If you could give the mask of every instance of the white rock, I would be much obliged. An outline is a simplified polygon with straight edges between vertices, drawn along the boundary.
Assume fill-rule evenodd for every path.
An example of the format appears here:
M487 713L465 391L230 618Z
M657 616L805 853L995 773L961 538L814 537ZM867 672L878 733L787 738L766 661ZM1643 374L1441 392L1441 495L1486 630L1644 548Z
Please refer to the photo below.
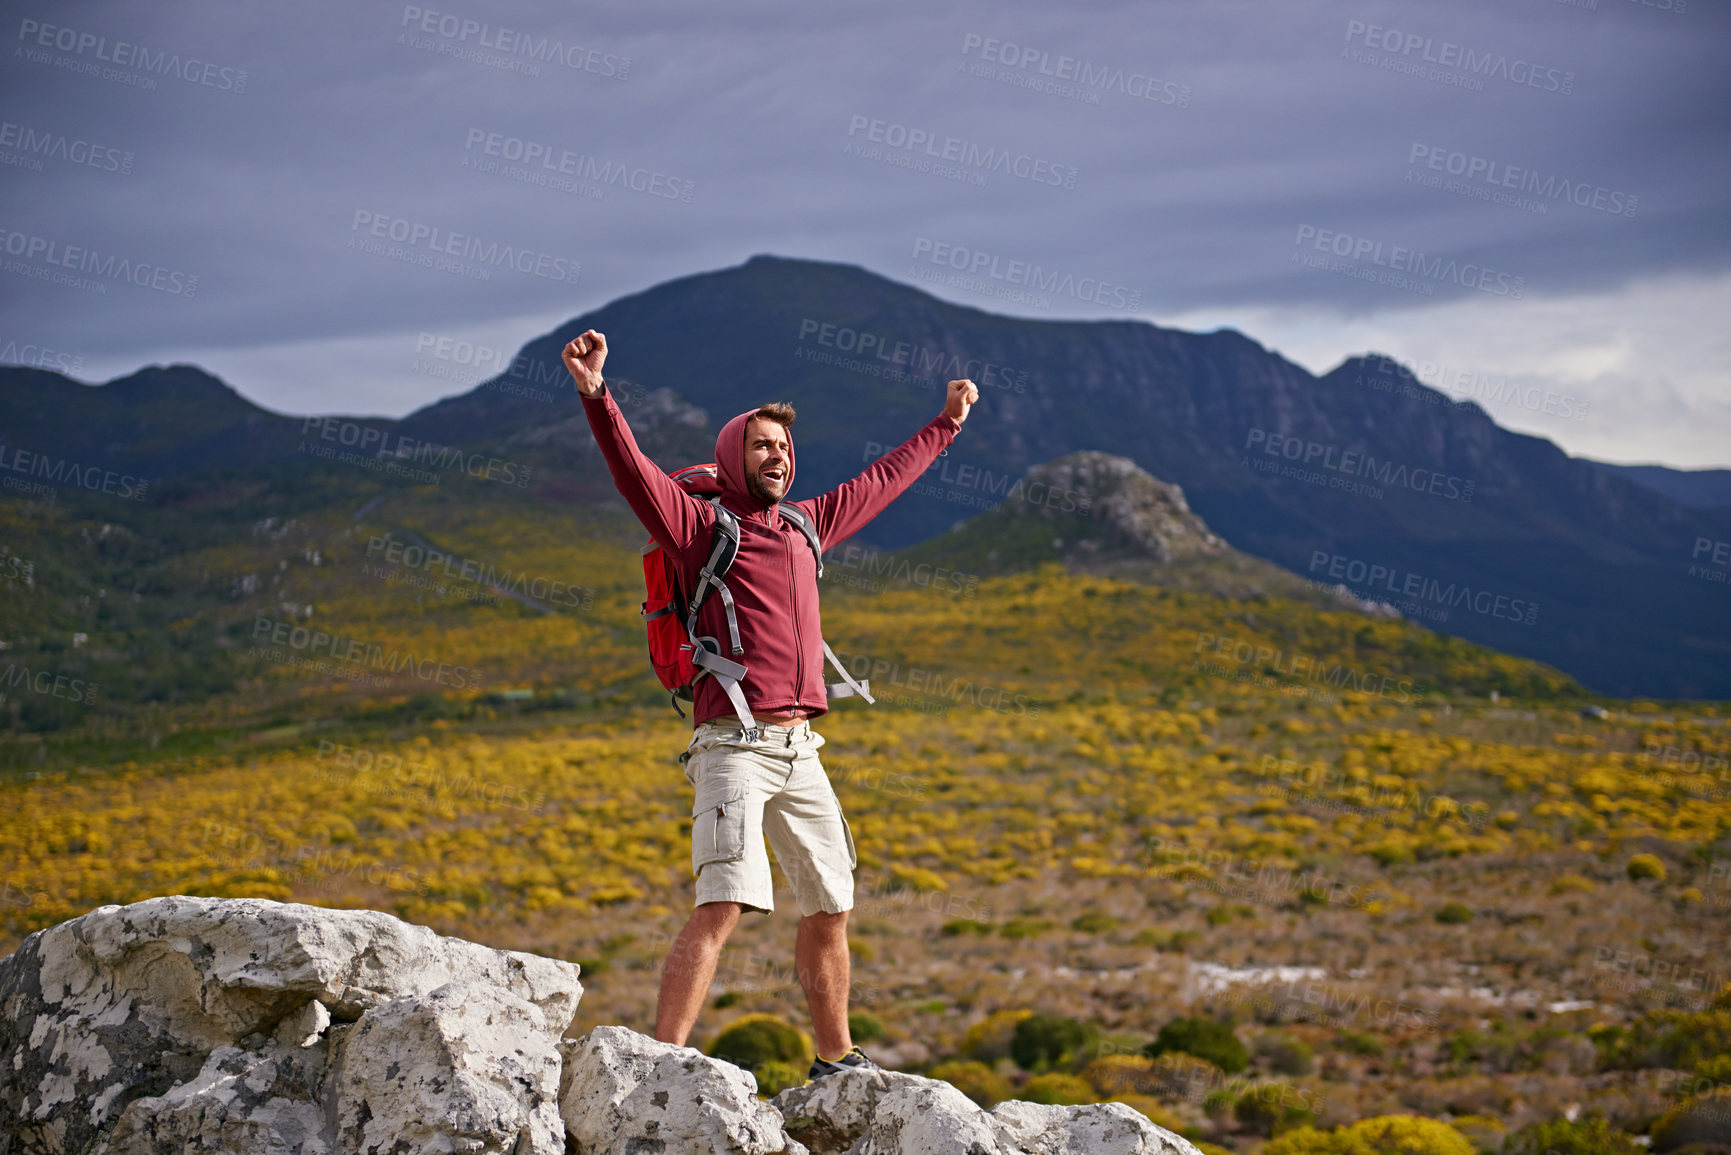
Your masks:
M322 1104L331 1038L368 1010L405 996L422 997L452 982L497 990L539 1008L538 1030L549 1050L569 1024L582 992L573 964L447 938L379 912L334 910L262 900L172 896L121 907L108 906L30 936L15 954L0 960L0 1125L15 1152L86 1151L126 1109L129 1133L149 1134L151 1110L165 1112L161 1134L179 1133L203 1112L227 1134L255 1133L268 1150L274 1134L295 1151L274 1118L293 1131L302 1112L284 1103Z
M464 1152L474 1155L563 1155L566 1137L558 1112L560 1057L547 1031L546 1016L535 1006L501 989L450 983L424 996L395 998L366 1011L346 1039L328 1096L334 1101L341 1150L362 1152L389 1151Z
M303 1048L316 1046L333 1021L324 1004L310 999L299 1011L293 1012L284 1018L273 1033L273 1039L285 1046Z
M1105 1103L1075 1106L1055 1106L1008 1100L993 1107L989 1115L1005 1153L1017 1155L1201 1155L1192 1143L1158 1126L1124 1103Z
M186 1151L219 1151L229 1155L334 1155L323 1107L312 1101L308 1085L315 1085L322 1074L322 1056L272 1043L264 1053L224 1045L211 1052L199 1074L161 1096L136 1099L127 1105L107 1142L95 1149L98 1155L150 1155Z
M757 1082L747 1070L706 1056L695 1049L663 1043L622 1027L606 1026L560 1046L564 1061L559 1107L574 1151L584 1155L635 1155L642 1153L716 1152L737 1155L807 1155L806 1148L786 1137L780 1113L757 1098Z
M840 1072L779 1093L772 1101L787 1120L788 1130L807 1144L816 1155L900 1155L904 1152L922 1155L999 1155L1001 1145L986 1113L954 1087L946 1082L894 1071L866 1070Z

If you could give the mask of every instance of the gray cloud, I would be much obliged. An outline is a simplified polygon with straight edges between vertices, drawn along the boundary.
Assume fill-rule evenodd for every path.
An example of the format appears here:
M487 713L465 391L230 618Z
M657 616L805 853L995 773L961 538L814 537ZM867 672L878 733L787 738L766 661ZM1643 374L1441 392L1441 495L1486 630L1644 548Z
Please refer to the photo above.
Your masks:
M1421 312L1468 298L1518 311L1513 296L1463 286L1469 264L1495 288L1520 280L1523 299L1615 293L1662 274L1726 277L1730 94L1723 58L1731 10L1696 0L1677 11L1631 0L1484 0L1447 6L1197 1L1067 10L1029 3L932 8L899 0L860 10L750 2L725 7L431 2L418 5L309 4L253 9L203 2L144 11L111 3L10 6L0 67L0 119L22 131L132 153L129 174L51 156L5 169L3 228L18 234L199 278L195 296L111 281L101 293L0 272L6 339L77 352L96 374L193 354L223 364L243 393L284 408L402 412L451 389L410 374L404 348L418 331L498 333L583 310L657 282L768 252L849 261L907 281L918 237L1138 290L1140 316L1309 309L1319 317ZM526 273L468 258L471 273L444 271L358 250L373 219L439 231L408 251L421 260L456 233L542 267ZM1494 203L1482 174L1453 190L1420 184L1474 158L1594 191L1599 208L1528 195L1546 211ZM942 176L845 152L864 143L910 160L943 159L869 139L856 117L956 141L957 173ZM29 21L162 52L159 71L37 45ZM533 184L487 170L487 136L573 155L574 173L532 167ZM947 299L1034 316L1122 316L1070 295L1030 310L957 286L926 286ZM1075 170L1074 189L966 163L968 150L996 149ZM1399 247L1456 263L1401 287L1370 282ZM1083 65L1106 73L1095 103L1024 86ZM1353 238L1361 258L1331 271L1293 264L1327 230ZM1464 51L1491 62L1474 89L1410 73ZM640 172L653 189L555 187L587 165ZM57 60L155 78L156 90L59 67ZM1016 46L1024 67L981 60L987 38ZM534 51L549 40L568 51L564 61ZM306 349L304 381L284 349ZM580 276L549 274L580 261Z

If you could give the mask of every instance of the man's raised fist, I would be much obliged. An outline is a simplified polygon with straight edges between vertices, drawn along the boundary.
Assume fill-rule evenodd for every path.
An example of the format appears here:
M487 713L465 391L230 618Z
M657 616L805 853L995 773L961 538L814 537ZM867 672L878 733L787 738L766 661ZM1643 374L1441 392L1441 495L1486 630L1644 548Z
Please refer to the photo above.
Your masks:
M960 424L966 420L970 407L979 400L979 390L971 380L963 379L949 381L945 414Z
M601 370L607 354L606 337L592 328L569 342L562 352L563 360L574 379L580 393L585 396L598 396L605 385Z

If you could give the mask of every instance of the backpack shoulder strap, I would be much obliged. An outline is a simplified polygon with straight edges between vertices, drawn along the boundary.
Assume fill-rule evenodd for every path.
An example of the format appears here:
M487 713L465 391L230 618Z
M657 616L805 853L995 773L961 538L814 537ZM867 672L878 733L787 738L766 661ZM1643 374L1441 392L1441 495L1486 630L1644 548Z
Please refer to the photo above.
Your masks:
M686 623L687 633L691 640L692 661L697 670L696 678L712 676L721 687L732 705L749 741L755 741L760 733L739 684L748 672L746 667L721 656L719 643L713 638L696 634L699 605L712 588L723 600L733 656L743 654L732 594L724 579L737 555L740 542L740 528L737 518L721 504L719 497L708 497L715 516L714 540L708 560L700 570L698 583L692 597Z
M816 529L810 517L799 507L786 502L777 504L777 510L782 518L799 528L807 540L816 561L817 575L821 580L823 574L823 564L822 549Z
M723 599L733 655L743 654L735 613L734 599L723 578L736 558L740 542L740 528L736 517L722 505L719 497L709 497L715 516L715 535L708 561L699 571L699 577L688 608L687 630L695 637L699 608L712 587Z

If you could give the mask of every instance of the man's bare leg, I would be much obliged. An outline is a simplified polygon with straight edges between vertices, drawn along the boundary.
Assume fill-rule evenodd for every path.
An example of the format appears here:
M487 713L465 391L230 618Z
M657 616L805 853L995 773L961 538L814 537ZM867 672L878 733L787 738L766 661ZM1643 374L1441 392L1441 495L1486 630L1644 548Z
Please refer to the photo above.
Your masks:
M846 931L848 914L820 912L801 918L796 939L796 972L807 999L812 1019L817 1053L820 1058L839 1058L851 1049L852 1043L847 1021L850 977L850 963Z
M724 945L740 918L743 907L737 902L713 902L698 905L671 947L663 969L658 1002L655 1036L657 1040L683 1046L702 1009Z

